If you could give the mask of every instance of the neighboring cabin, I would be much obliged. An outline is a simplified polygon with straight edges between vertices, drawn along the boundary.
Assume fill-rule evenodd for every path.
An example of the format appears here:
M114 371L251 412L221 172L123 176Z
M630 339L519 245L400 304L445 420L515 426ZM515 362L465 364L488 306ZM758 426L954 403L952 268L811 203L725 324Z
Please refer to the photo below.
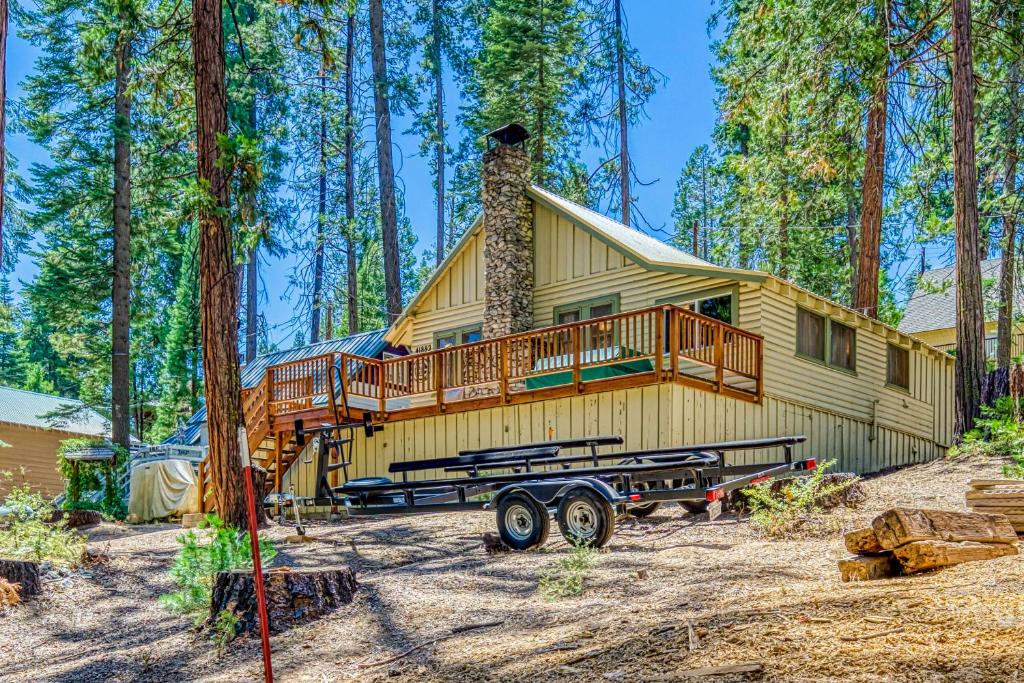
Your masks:
M10 447L0 447L0 471L10 471L14 476L14 484L24 482L48 496L56 496L63 491L64 481L57 470L57 454L61 441L72 438L91 437L104 437L109 435L109 421L77 400L0 386L0 442L6 442ZM8 492L10 486L8 481L0 479L0 499Z
M943 351L953 351L956 347L956 275L955 266L924 271L918 284L906 307L905 313L899 324L900 331L914 336ZM985 307L985 340L986 356L992 361L996 354L998 307L998 281L1001 270L1001 257L981 262L981 274L984 288L983 295ZM1018 322L1014 324L1011 340L1011 358L1024 354L1024 325ZM1013 315L1019 320L1024 308L1024 298L1018 286L1015 293L1013 304Z

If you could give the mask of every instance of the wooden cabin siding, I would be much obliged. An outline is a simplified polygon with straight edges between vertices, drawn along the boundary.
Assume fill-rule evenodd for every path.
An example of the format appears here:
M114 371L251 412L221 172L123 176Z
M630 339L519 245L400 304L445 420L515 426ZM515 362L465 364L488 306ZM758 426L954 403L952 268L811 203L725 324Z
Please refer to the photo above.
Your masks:
M825 410L808 404L769 396L759 405L676 384L664 384L452 414L385 423L383 431L369 440L360 432L356 439L350 477L389 476L388 467L393 461L415 460L456 455L458 450L609 434L623 435L624 449L633 450L720 441L803 434L809 441L795 449L796 458L817 457L819 461L836 460L833 470L867 473L942 457L946 450L931 439L898 428ZM285 479L296 484L296 494L312 495L315 464L300 457ZM782 458L782 451L740 452L729 456L729 463L759 463ZM446 477L440 470L411 473L412 480Z
M62 440L79 437L81 435L14 424L0 423L0 441L10 444L11 448L0 448L0 472L6 471L14 475L13 484L29 483L31 488L51 497L60 494L64 488L64 480L57 471L57 454ZM9 490L11 482L5 479L0 479L0 501Z
M952 364L939 354L899 342L899 335L883 328L878 331L862 324L849 312L815 298L802 295L799 291L783 286L762 288L761 332L764 336L765 394L781 399L808 404L825 411L893 429L925 439L937 439L942 446L950 443L947 415L952 410L945 404L953 385ZM798 356L796 352L796 318L798 305L856 328L856 372L850 372ZM886 385L887 344L891 342L910 349L910 388L906 390Z

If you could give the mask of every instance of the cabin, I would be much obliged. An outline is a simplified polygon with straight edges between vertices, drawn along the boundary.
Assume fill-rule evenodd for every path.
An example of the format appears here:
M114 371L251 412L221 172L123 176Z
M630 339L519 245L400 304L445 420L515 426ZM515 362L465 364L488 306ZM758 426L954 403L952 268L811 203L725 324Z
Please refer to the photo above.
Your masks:
M250 450L269 467L275 490L313 495L315 458L302 456L295 427L367 414L384 428L371 439L359 433L353 444L349 477L386 476L391 462L454 455L460 450L607 434L621 435L630 450L804 433L808 438L796 455L836 461L840 470L865 473L944 456L951 443L953 426L953 358L924 341L769 274L714 265L530 183L524 130L513 125L492 133L483 160L482 213L382 337L395 351L376 359L348 353L327 353L265 367L259 383L242 391ZM739 462L756 463L762 454L739 452Z
M953 266L923 271L912 296L908 301L904 315L899 324L900 331L914 336L942 351L954 352L956 348L956 270ZM993 361L996 357L998 306L999 302L998 285L1002 264L1001 257L981 261L981 271L985 309L985 343L986 357ZM1013 311L1016 318L1011 337L1011 357L1024 356L1024 324L1019 319L1024 303L1024 296L1018 287L1013 300Z
M10 472L14 477L10 480L0 478L0 501L6 495L12 485L28 484L32 489L50 497L58 496L64 489L64 481L57 469L57 455L62 441L73 438L91 437L96 438L109 437L109 421L78 400L0 386L0 472Z

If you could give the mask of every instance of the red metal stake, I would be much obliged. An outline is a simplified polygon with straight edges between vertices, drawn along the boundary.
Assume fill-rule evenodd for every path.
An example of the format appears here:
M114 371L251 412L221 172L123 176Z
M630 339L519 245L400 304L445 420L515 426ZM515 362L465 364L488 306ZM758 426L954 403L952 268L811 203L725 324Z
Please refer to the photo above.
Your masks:
M264 679L266 683L273 683L273 676L269 635L269 626L264 589L259 545L255 495L252 480L252 469L250 456L248 451L247 436L244 427L239 427L239 446L244 478L248 512L248 524L253 558L254 578L260 624L262 653L263 657Z

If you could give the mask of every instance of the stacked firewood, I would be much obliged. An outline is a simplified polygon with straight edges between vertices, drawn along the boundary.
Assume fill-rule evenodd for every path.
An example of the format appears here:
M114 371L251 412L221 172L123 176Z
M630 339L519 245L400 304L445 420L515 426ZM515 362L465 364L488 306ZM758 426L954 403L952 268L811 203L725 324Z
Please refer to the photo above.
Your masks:
M961 563L1018 554L1016 531L1005 515L901 508L894 508L875 518L870 527L848 532L845 537L845 545L855 556L839 561L842 581L869 580L927 571Z
M966 501L969 508L978 513L1001 514L1006 516L1015 530L1019 533L1024 533L1024 480L1000 479L977 479L970 482L970 489L966 494Z

